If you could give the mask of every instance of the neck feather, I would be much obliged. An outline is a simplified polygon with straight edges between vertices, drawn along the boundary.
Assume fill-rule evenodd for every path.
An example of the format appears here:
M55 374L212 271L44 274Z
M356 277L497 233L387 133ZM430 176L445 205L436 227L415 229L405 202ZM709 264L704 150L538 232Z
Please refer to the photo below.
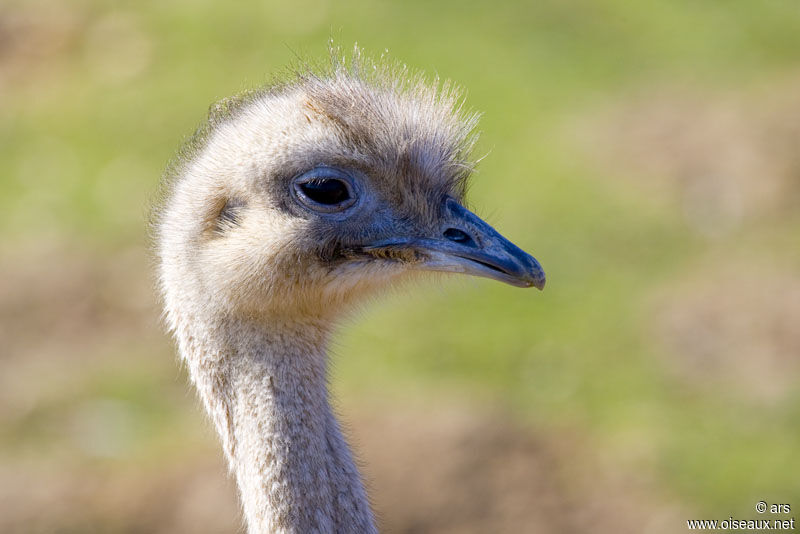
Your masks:
M376 531L367 497L345 441L330 407L327 390L326 332L319 325L297 323L266 326L243 322L236 322L191 330L203 332L199 335L177 328L180 350L189 367L192 379L221 437L230 466L235 473L250 534L328 532L372 533Z

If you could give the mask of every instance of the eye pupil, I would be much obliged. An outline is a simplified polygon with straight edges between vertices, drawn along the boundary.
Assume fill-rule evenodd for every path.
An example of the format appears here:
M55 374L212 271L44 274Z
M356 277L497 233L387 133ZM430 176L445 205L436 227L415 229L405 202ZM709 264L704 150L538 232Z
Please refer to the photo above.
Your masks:
M348 188L341 180L326 178L310 180L301 184L300 187L306 196L315 202L325 205L336 205L350 199L350 194Z

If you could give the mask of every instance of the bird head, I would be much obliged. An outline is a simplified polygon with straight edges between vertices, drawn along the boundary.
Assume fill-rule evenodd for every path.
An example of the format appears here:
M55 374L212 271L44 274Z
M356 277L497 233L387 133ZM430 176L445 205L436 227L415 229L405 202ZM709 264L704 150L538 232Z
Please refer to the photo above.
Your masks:
M325 316L339 311L353 299L418 271L441 271L482 276L520 287L544 287L545 277L540 264L464 206L466 181L474 166L469 156L475 137L476 116L462 112L457 92L448 86L435 88L416 77L375 66L340 67L324 75L302 74L294 81L221 105L222 112L213 113L206 133L187 153L170 183L157 227L162 282L169 310L186 298L221 313L261 317L275 315Z

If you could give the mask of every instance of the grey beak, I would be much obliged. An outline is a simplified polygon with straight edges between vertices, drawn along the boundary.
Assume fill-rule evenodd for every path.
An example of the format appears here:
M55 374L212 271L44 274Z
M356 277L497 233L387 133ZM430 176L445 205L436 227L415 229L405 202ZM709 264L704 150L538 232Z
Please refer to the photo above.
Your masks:
M444 213L444 225L439 235L414 238L402 238L385 240L368 246L364 250L395 249L412 249L424 259L416 267L426 270L461 273L490 278L519 287L535 287L541 290L545 284L545 273L537 260L509 241L487 223L452 198L445 200Z

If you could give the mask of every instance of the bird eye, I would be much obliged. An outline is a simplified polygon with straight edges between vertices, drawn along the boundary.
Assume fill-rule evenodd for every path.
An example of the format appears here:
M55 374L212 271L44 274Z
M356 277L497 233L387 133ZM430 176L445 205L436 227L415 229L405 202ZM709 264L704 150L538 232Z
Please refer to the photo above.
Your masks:
M299 185L304 194L312 200L318 203L326 205L334 205L348 200L350 196L348 189L344 182L334 179L320 179L318 180L312 180Z
M356 199L354 193L351 178L343 172L333 168L321 167L305 173L294 180L294 192L297 199L307 207L315 211L329 213L342 211L354 204Z

